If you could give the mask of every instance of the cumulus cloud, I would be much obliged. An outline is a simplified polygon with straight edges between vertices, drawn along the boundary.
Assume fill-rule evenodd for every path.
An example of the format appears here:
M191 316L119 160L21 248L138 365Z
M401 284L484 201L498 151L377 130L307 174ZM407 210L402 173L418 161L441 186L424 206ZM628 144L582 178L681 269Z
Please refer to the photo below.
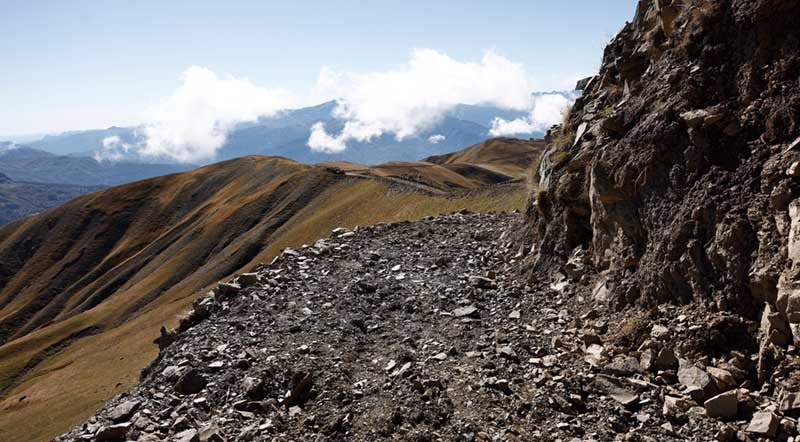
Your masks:
M338 153L347 149L344 141L331 136L326 131L325 124L321 122L317 122L312 127L307 145L313 150L326 153Z
M412 52L407 62L396 69L364 73L340 72L327 67L321 69L316 83L306 98L312 105L335 96L338 102L330 116L337 119L338 132L330 132L322 121L312 125L307 143L311 149L319 152L336 153L346 150L349 142L370 142L382 136L394 136L398 141L424 133L439 123L446 114L458 104L489 105L505 109L530 112L528 117L510 121L495 118L489 136L525 134L542 130L561 119L561 113L572 98L559 95L531 96L534 86L532 78L523 66L489 50L477 61L456 60L441 52L429 49L419 49ZM247 80L229 75L219 76L207 68L192 65L183 72L180 85L171 94L139 115L142 123L136 134L141 140L132 145L110 136L94 156L99 161L115 161L136 155L146 157L194 163L212 160L226 141L229 132L238 124L276 115L299 104L296 95L284 89L257 86ZM446 138L439 134L426 139L431 144L441 143Z
M225 143L228 132L238 123L257 120L260 116L270 116L296 103L294 95L283 89L268 89L256 86L247 80L228 75L221 78L207 68L192 66L183 72L181 85L169 96L143 113L144 124L142 132L146 140L139 152L146 156L169 157L181 162L196 162L213 159L218 149Z
M384 134L393 134L398 141L434 126L446 112L458 104L487 104L509 109L526 110L530 108L531 79L522 66L492 51L487 51L479 62L458 61L432 49L418 49L413 52L407 65L395 70L362 74L336 72L329 68L322 68L316 88L317 93L329 92L340 98L333 116L346 120L343 130L337 135L328 134L323 125L315 125L307 144L314 150L326 152L339 152L346 149L349 141L367 142Z
M97 162L110 161L119 161L125 158L126 155L135 147L128 143L122 141L119 136L114 135L107 137L102 140L102 148L94 153L93 157Z
M431 144L437 144L445 140L446 138L444 135L440 134L435 134L437 135L433 135L428 138L428 142Z
M520 118L508 121L501 118L495 118L492 123L492 127L490 131L490 135L495 136L509 136L523 134L528 134L545 131L553 125L559 123L562 119L564 113L575 100L578 96L571 94L553 93L533 96L532 107L529 114L524 118Z

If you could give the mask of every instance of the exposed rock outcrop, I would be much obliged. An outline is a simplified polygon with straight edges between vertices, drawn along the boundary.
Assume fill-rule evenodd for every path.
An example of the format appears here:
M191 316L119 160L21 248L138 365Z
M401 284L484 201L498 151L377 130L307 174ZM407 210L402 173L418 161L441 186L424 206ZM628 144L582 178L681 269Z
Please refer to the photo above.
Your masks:
M535 248L528 266L535 271L561 269L577 248L584 250L591 266L607 281L607 299L616 306L698 302L713 310L732 311L756 320L766 301L792 322L800 321L800 284L798 280L800 217L800 182L795 175L800 154L800 81L800 3L780 0L728 0L720 1L642 0L632 22L626 24L606 49L600 74L584 82L584 95L576 102L564 126L550 132L550 145L536 177L544 189L532 198L528 213L528 228Z

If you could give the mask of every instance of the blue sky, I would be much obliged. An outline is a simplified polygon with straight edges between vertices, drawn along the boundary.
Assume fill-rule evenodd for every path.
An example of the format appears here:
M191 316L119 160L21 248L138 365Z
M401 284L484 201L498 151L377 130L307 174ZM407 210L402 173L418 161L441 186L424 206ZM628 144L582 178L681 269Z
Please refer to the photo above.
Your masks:
M311 104L307 92L316 82L324 65L339 72L358 73L381 72L403 66L415 49L429 48L460 61L479 61L487 49L524 66L534 88L541 90L566 88L576 77L596 72L605 43L633 15L636 0L583 0L558 2L553 0L493 1L293 1L77 1L0 0L0 59L3 67L0 71L0 134L47 132L138 123L140 112L172 93L179 86L181 73L191 66L201 66L220 75L231 74L260 87L288 89L306 97L298 104Z

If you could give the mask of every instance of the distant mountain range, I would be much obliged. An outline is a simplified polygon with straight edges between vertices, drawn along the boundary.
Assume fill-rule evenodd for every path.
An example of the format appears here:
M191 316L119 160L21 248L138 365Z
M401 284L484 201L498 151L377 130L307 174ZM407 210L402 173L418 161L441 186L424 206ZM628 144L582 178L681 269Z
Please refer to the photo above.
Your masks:
M0 226L41 212L61 204L73 198L103 188L99 187L57 184L16 182L0 172Z
M340 133L345 121L333 116L337 103L331 101L316 106L284 111L275 116L237 125L228 135L226 142L217 152L217 157L208 163L252 155L280 156L306 164L336 161L345 161L370 165L395 161L409 161L442 154L480 143L490 138L489 131L495 118L510 120L527 117L527 112L510 110L489 106L457 105L447 113L430 129L399 141L391 134L384 135L368 143L352 141L344 152L331 154L313 151L306 145L313 125L321 121L330 133ZM103 141L111 137L120 142L135 146L142 146L145 142L142 127L111 127L106 129L67 132L42 138L22 145L9 142L0 142L0 171L14 181L89 186L112 186L190 169L202 164L181 164L169 158L141 157L134 147L118 161L96 161L96 153L103 149ZM572 92L549 92L532 95L557 94L572 97ZM531 138L542 138L543 133L523 134Z
M112 186L171 173L188 170L192 166L179 164L149 164L132 161L108 162L99 162L89 156L74 156L56 155L42 150L7 142L0 142L0 172L15 182L61 184L81 186Z
M315 106L285 111L275 116L237 125L229 134L226 141L213 161L220 161L248 155L275 155L306 163L315 163L329 161L350 161L365 164L376 164L389 161L409 161L428 156L446 153L490 139L489 131L495 118L510 120L527 117L528 113L489 106L457 105L430 129L401 141L396 140L393 135L385 135L369 142L351 142L348 149L341 153L331 154L312 151L307 145L312 125L318 122L323 122L330 133L338 133L344 125L344 120L332 116L337 102L331 101ZM56 135L48 135L36 141L25 143L29 147L59 155L77 157L91 157L102 148L104 138L119 137L120 142L141 146L145 141L141 127L111 127L106 129L67 132ZM136 162L172 162L167 159L151 159L139 157L134 150L124 160ZM542 138L543 133L520 134L528 138ZM564 95L569 96L571 92L550 92Z

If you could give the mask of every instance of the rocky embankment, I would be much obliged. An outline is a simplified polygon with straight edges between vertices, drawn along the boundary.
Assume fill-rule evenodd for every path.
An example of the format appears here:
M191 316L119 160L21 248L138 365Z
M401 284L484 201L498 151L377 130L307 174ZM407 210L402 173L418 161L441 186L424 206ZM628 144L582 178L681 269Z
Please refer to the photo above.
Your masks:
M564 278L553 283L525 285L519 274L518 234L523 218L513 214L473 214L461 213L416 222L334 231L331 238L297 250L286 250L272 263L240 277L198 300L177 331L166 331L158 341L164 347L135 390L114 400L92 418L59 441L226 441L318 440L511 441L711 440L719 430L727 437L786 436L795 422L787 417L800 402L790 395L780 403L769 388L755 389L756 363L745 348L696 360L698 348L718 346L755 326L725 315L701 316L687 308L662 307L628 320L599 306L591 298L591 278ZM585 270L575 263L569 268L577 275ZM638 348L630 353L626 346L637 340Z
M649 349L653 329L666 319L673 351L679 360L678 382L691 387L680 394L666 392L665 403L693 415L690 399L708 414L732 422L719 433L719 440L796 439L797 401L800 387L796 348L800 340L800 115L800 2L780 0L641 0L633 20L625 25L606 48L599 74L581 82L582 94L562 126L549 132L549 145L537 174L541 191L533 197L526 216L531 254L526 263L530 277L546 280L556 274L576 280L594 274L592 297L596 304L639 324L622 344L628 354L659 358L663 349ZM578 263L584 270L580 276L571 275L570 266ZM670 304L684 316L664 315ZM675 324L694 323L680 333Z

